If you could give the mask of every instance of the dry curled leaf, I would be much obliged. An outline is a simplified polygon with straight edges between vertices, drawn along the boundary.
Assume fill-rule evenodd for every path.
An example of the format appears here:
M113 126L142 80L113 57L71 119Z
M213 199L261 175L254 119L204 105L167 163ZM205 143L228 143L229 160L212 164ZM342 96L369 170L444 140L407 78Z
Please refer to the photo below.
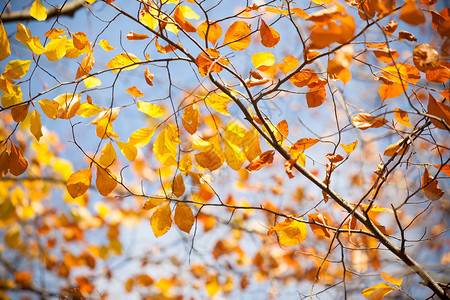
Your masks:
M417 69L423 72L436 69L440 65L439 56L438 52L429 44L420 44L415 47L413 51L413 62Z

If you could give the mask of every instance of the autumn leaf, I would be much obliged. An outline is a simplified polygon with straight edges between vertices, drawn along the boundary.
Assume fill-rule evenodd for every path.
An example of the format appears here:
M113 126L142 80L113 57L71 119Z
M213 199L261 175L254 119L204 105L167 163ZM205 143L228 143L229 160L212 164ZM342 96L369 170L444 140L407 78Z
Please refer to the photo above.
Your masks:
M35 109L31 115L30 125L30 129L31 133L35 136L35 138L39 141L42 136L43 136L41 128L42 128L41 119L41 117L38 111L36 110Z
M355 142L348 144L347 145L343 144L340 145L344 150L347 154L349 154L355 150L358 144L358 142L356 139Z
M181 28L187 32L195 32L197 31L195 27L188 21L185 19L193 19L197 20L200 18L190 7L181 5L178 5L175 10L174 14L174 18L177 23Z
M448 176L450 176L450 164L443 164L445 165L439 164L441 165L433 165L435 168L440 169L441 169L441 172Z
M144 211L145 210L148 210L153 209L157 207L161 204L166 201L166 199L164 195L157 195L155 196L154 196L147 198L143 206Z
M173 193L175 196L179 198L180 197L184 194L185 190L185 187L182 175L180 174L178 174L175 178L173 182L173 188L172 186Z
M8 57L11 53L10 48L10 44L7 35L7 33L4 28L3 23L0 19L0 61L1 61Z
M158 118L163 116L163 108L160 106L154 104L141 101L137 101L137 104L138 110L144 113L149 116L154 118Z
M330 153L326 155L326 158L332 163L336 163L341 161L345 158L344 157L338 154L334 154Z
M329 226L329 218L326 214L318 213L314 213L312 214L308 214L308 218L310 222L314 222L318 224L316 224L310 223L311 230L319 237L327 237L327 238L331 237L331 234L329 229L322 225Z
M243 21L235 21L228 29L225 35L223 45L226 45L233 50L240 51L246 49L249 45L251 41L251 30L250 25Z
M127 143L134 146L138 148L143 147L149 143L155 131L155 129L147 128L141 128L136 130L130 135L130 136Z
M289 152L291 153L298 152L302 152L311 147L320 141L320 140L313 138L302 138L298 140L294 144L290 149Z
M152 215L150 221L152 229L154 234L157 238L163 235L170 229L172 222L171 212L170 205L169 203L166 204L158 208Z
M128 143L117 141L116 143L118 146L123 155L130 161L134 161L137 155L137 149L132 143L126 142Z
M388 146L385 150L383 155L388 156L392 156L397 153L397 155L404 155L408 152L410 144L406 141L403 139L401 139L395 143Z
M189 234L190 231L194 223L195 219L191 209L187 204L179 201L175 209L174 220L175 223L181 231L183 231Z
M352 118L352 122L355 127L359 129L364 130L371 128L377 128L381 127L385 124L389 122L388 121L382 117L375 117L370 114L366 113L359 113Z
M382 278L392 284L399 286L401 285L403 279L402 278L398 279L393 278L392 276L385 272L381 272L381 276L384 277Z
M261 35L261 43L263 46L271 48L276 46L280 40L280 36L278 32L276 30L269 26L261 19L260 33Z
M429 114L438 118L439 120L434 119L436 118L430 118L430 120L437 128L445 130L449 130L448 129L450 125L450 107L444 103L440 103L430 94L429 93L429 97L427 109Z
M75 79L77 79L88 74L92 69L95 62L94 56L93 55L93 51L90 51L83 59L77 71Z
M249 131L245 133L245 135L243 139L243 150L246 157L248 161L252 161L258 157L261 153L262 152L260 146L259 133L253 130L249 130Z
M18 176L25 172L28 166L28 162L27 161L23 155L21 149L17 147L11 142L11 149L9 155L9 171L12 175L17 176Z
M405 4L403 6L400 13L399 19L400 19L406 23L414 26L419 25L425 22L426 20L424 15L420 8L415 4L416 0L407 0Z
M182 118L182 123L187 132L188 132L192 135L197 131L199 124L200 115L199 113L198 104L193 102L185 107Z
M138 67L138 63L141 61L136 56L130 53L123 53L116 56L106 64L107 67L113 69L112 72L116 73L122 70L129 70Z
M428 70L433 70L439 67L440 63L439 54L431 45L427 44L421 44L414 47L413 53L413 60L414 64L419 71L425 72Z
M267 151L262 153L251 161L249 165L247 165L245 169L250 173L256 171L273 162L273 160L275 152L274 150L269 150Z
M425 170L421 180L422 189L424 193L427 198L433 201L435 201L439 199L443 196L444 192L444 191L439 188L438 185L438 181L431 176L428 171L426 167Z
M32 5L30 9L30 15L34 18L39 21L43 21L46 20L47 16L47 12L45 7L39 0L35 0Z
M376 285L368 288L367 288L362 291L362 295L366 298L370 300L379 300L381 299L387 294L394 290L395 290L395 288L391 286L384 283L380 283Z
M239 170L242 166L244 162L245 158L244 152L235 144L231 142L228 139L224 139L224 148L225 158L228 165L234 170Z
M412 126L409 121L409 118L408 113L407 113L402 110L398 108L395 108L394 113L394 115L397 121L401 124L408 127L412 127Z
M214 72L220 73L223 69L222 65L227 66L230 62L226 59L221 57L220 52L214 49L209 48L205 50L207 52L201 52L196 59L195 62L201 75L204 76L209 73Z
M128 88L127 87L126 92L129 94L135 97L142 97L145 95L135 86L133 86ZM139 105L138 103L138 107L139 109ZM143 101L142 103L144 103Z
M131 31L131 32L128 33L126 37L127 37L128 40L141 40L149 38L150 37L146 34L142 34L136 33Z
M61 59L66 53L66 48L67 36L64 36L57 39L51 40L45 47L45 55L49 61L55 61Z
M163 165L168 167L176 165L177 161L176 156L178 151L176 144L180 143L177 129L174 125L170 124L164 128L157 137L153 145L153 149L155 156Z
M105 145L105 146L102 150L99 162L103 167L107 168L114 164L117 160L117 155L111 142L111 140L109 143Z
M305 238L307 234L307 229L306 225L302 222L296 221L291 219L287 219L284 221L279 223L273 227L269 230L268 234L278 233L279 237L279 243L284 246L295 246L301 243ZM303 220L300 217L299 220Z
M199 37L203 39L204 41L206 36L208 37L208 41L212 43L212 44L216 44L217 40L222 36L222 29L219 25L218 23L214 23L210 21L209 24L205 21L197 27L197 31L199 35Z
M91 170L90 168L86 168L75 172L69 178L66 185L68 191L70 195L74 198L78 197L84 194L89 188L91 182L92 174Z
M144 73L145 79L148 85L153 86L153 83L154 75L150 72L148 67L147 67Z
M116 176L114 175L107 169L106 170L99 166L97 166L97 172L96 185L99 192L102 196L108 196L115 189L117 185Z
M109 52L110 51L116 49L116 48L111 46L109 42L110 41L104 40L100 40L99 44L104 50Z

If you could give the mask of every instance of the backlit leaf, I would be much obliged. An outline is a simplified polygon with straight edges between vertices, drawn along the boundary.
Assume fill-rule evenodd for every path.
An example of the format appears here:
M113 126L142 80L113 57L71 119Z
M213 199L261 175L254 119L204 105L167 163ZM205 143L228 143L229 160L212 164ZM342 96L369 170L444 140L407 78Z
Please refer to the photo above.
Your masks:
M405 4L403 6L400 14L399 19L403 20L406 23L412 25L419 25L425 22L426 20L424 15L420 8L415 4L416 0L407 0Z
M279 34L276 30L269 26L261 19L260 33L261 35L261 44L267 47L271 48L277 45L280 40L280 36Z
M228 110L226 103L232 100L229 97L222 93L217 94L215 93L210 93L205 99L206 104L212 108L216 111L222 114L227 116L231 116Z
M153 86L153 81L154 75L150 72L148 66L144 72L145 79L148 85Z
M92 69L95 62L94 56L93 55L93 51L90 51L83 59L77 71L75 79L77 79L88 74Z
M290 149L290 153L294 151L300 151L302 152L311 147L320 141L320 140L313 138L301 138L303 139L299 139ZM291 155L292 157L292 154Z
M279 223L273 227L269 230L269 234L278 233L279 237L279 243L284 246L295 246L301 243L305 238L307 234L307 229L306 225L302 222L295 221L291 219L287 219L284 221ZM300 217L299 220L303 220Z
M409 144L403 141L403 139L400 139L399 141L395 143L388 146L385 150L383 155L388 156L393 156L400 148L401 150L396 154L399 155L404 155L408 152L409 148Z
M197 31L199 35L199 37L203 39L204 40L207 34L208 40L208 41L212 43L212 44L216 44L217 40L222 36L222 28L216 23L211 24L211 21L208 27L208 24L206 20L205 22L204 22L198 26Z
M138 63L141 61L136 56L130 53L123 53L116 56L105 65L113 70L114 74L115 73L119 72L122 68L122 70L130 70L135 68L138 67Z
M135 86L133 86L128 88L127 87L126 92L129 94L136 97L142 97L145 95ZM138 106L139 108L139 103Z
M244 153L239 147L228 140L224 138L224 146L225 158L227 163L231 168L235 170L239 170L242 166L244 162L245 158Z
M441 169L441 172L448 176L450 176L450 164L441 165L443 164L439 165L433 165L435 168L440 169ZM442 166L442 170L441 168Z
M88 189L90 185L92 176L92 173L90 168L86 168L75 172L69 178L66 185L68 191L70 195L74 198L78 197L84 194Z
M116 49L116 48L111 46L107 40L100 40L99 44L104 50L109 52L110 51Z
M172 186L173 193L175 196L179 198L180 197L184 194L185 190L185 187L182 175L180 174L178 174L175 178L173 182L173 188Z
M308 218L310 222L312 222L319 223L317 224L312 224L310 223L310 227L313 232L319 237L331 237L331 231L327 228L321 225L330 226L329 221L326 214L318 213L314 213L312 214L308 214Z
M50 41L45 47L45 55L49 61L55 61L61 59L66 53L66 48L67 36L63 36L63 37L56 39Z
M394 115L397 121L401 124L408 127L412 127L412 126L409 121L409 118L408 113L398 108L395 108L394 113Z
M275 152L274 150L269 150L265 152L264 152L252 160L249 165L247 165L245 169L250 173L256 171L273 162L273 160Z
M355 142L348 144L347 145L343 144L340 145L344 150L347 154L349 154L354 151L358 144L358 142L356 139Z
M37 110L34 110L31 115L30 125L30 129L31 133L35 136L35 138L39 141L42 136L43 136L41 128L42 127L40 114L39 113Z
M138 110L146 114L151 117L155 118L162 117L163 115L163 108L160 106L156 105L152 103L142 102L144 101L138 101L137 104Z
M164 166L168 167L177 165L177 153L178 151L177 146L180 142L178 135L178 130L176 126L170 124L164 128L157 137L153 145L153 149L155 156Z
M191 209L187 204L182 202L178 202L178 203L175 210L174 219L175 224L177 225L180 230L185 232L189 234L190 231L194 223L195 219Z
M141 34L133 32L129 32L126 37L127 37L128 40L141 40L149 38L150 37L146 34Z
M430 93L429 97L427 109L429 114L434 116L442 120L442 121L437 120L433 118L430 118L431 122L438 128L445 130L450 127L450 107L447 105L443 103L438 102ZM447 127L445 125L446 123Z
M86 53L90 52L90 43L85 33L83 32L76 32L78 33L73 33L73 43L74 47L84 53Z
M116 142L120 150L125 157L130 161L134 161L137 155L137 149L134 145L129 142L127 142L127 143L118 141Z
M145 210L149 210L155 208L164 202L166 199L164 195L158 195L147 198L147 199L143 206L144 211Z
M18 176L25 172L28 166L28 162L27 161L23 155L21 149L17 147L11 142L11 150L9 156L9 171L12 175L17 176Z
M236 51L240 51L246 49L249 45L251 41L251 30L250 25L243 21L235 21L228 29L225 35L223 44Z
M427 44L421 44L414 47L413 52L413 60L414 64L419 71L425 72L428 70L433 70L440 66L439 54L431 45Z
M174 18L177 23L181 28L187 32L196 32L196 28L188 21L185 19L194 19L198 20L200 18L190 7L181 5L178 5L175 10L174 14Z
M378 128L382 126L387 123L388 123L388 121L382 117L375 117L370 114L366 113L359 113L352 118L352 122L355 127L359 129L364 130L371 128Z
M392 276L385 272L381 272L381 276L384 277L382 278L392 284L399 286L402 284L402 278L398 279L393 278Z
M445 192L438 187L438 182L437 180L433 180L433 176L431 176L426 167L425 170L421 180L422 189L424 193L427 198L433 201L435 201L439 199L443 196L444 193Z
M59 28L52 28L52 29L46 32L45 35L47 37L51 40L58 38L67 31L64 30Z
M99 192L102 196L108 196L115 189L117 185L116 178L108 169L104 170L104 169L98 166L97 167L97 172L96 185Z
M207 140L203 141L202 147L196 149L202 151L196 155L195 153L195 157L197 164L203 168L208 168L211 172L222 166L225 159L224 151L223 151L219 137L216 135ZM194 144L193 147L195 150Z
M192 136L197 130L199 125L200 113L199 115L198 104L196 103L190 103L184 110L182 118L182 123L187 132L189 132Z
M219 63L225 66L229 64L228 60L224 58L221 58L220 52L217 50L208 48L207 50L206 48L206 53L202 52L199 54L195 61L196 64L201 75L204 76L209 73L215 72L220 73L223 69L224 68L217 63Z
M159 208L152 214L150 222L154 234L157 238L163 235L170 229L172 222L170 204L168 203Z
M362 295L366 298L370 300L379 300L381 299L387 294L396 289L393 287L384 283L380 283L376 285L368 288L367 288L362 291Z
M3 23L0 19L0 61L1 61L8 57L11 53L10 48L10 44L8 39L6 30L4 28Z
M128 143L135 146L136 147L142 147L148 144L150 141L154 133L155 129L145 128L140 128L142 129L138 129L131 134L129 138Z
M7 66L6 64L4 75L8 78L15 79L19 79L23 77L27 72L30 66L31 62L30 60L14 60L9 62L8 62Z
M108 168L112 165L117 161L117 156L114 148L111 142L111 141L107 144L106 144L102 150L102 152L99 161L100 165L106 168Z
M42 110L45 114L48 117L52 119L56 119L58 114L58 109L59 105L58 102L57 102L53 100L48 100L45 99L38 101Z
M82 102L77 112L77 116L78 115L85 118L89 118L94 116L102 112L102 110L98 105L94 103L92 104L88 102ZM55 104L48 103L48 104L53 105ZM48 101L50 100L45 100Z
M40 21L46 20L47 16L47 12L45 7L39 0L35 0L30 9L30 15L37 20Z

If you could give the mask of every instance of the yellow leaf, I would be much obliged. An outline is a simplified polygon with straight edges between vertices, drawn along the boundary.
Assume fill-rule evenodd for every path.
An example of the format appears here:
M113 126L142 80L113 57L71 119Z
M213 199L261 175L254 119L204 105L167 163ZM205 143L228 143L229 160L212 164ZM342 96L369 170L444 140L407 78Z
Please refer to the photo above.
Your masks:
M178 130L176 126L170 124L164 128L157 137L155 141L153 146L153 150L155 154L155 156L164 166L168 167L177 165L177 146L180 142L178 135Z
M1 97L1 103L3 107L4 108L8 108L14 105L16 105L22 102L22 99L23 95L20 86L13 86L12 88L12 92L10 93L3 93Z
M117 185L116 178L108 169L104 170L104 169L98 166L97 167L97 172L96 185L99 192L102 196L108 196L115 189Z
M78 115L85 118L89 118L94 116L103 111L102 110L96 103L92 104L88 102L82 102L77 112L77 116Z
M109 52L110 51L116 49L116 48L111 46L107 40L100 40L99 44L104 50Z
M129 70L138 67L138 62L140 62L139 58L138 58L134 55L130 53L123 53L116 56L110 61L105 65L111 69L116 68L118 68L113 70L114 73L120 72L118 71L122 70ZM128 66L130 67L125 67Z
M151 14L153 14L158 15L156 14L155 14L155 10L152 8L150 8L149 11L151 13L140 14L140 21L151 29L156 29L159 24L159 21Z
M243 147L244 137L246 133L246 129L241 126L239 122L233 122L222 128L223 128L225 134L224 137L226 139L233 144L239 147Z
M185 129L192 135L197 131L199 124L199 120L200 116L197 103L190 103L184 110L182 118L182 123Z
M178 167L181 173L182 172L186 177L187 173L191 170L193 163L192 165L192 160L189 154L185 154L181 159L179 162Z
M393 284L399 286L402 284L402 280L404 280L402 278L398 279L393 278L392 276L387 273L383 272L381 272L381 276L382 276L384 280L388 281L388 282Z
M128 142L128 143L118 141L116 142L123 155L130 161L134 161L137 155L137 149L135 146Z
M22 242L20 238L20 226L18 223L14 223L13 225L9 227L5 235L4 236L4 240L6 245L11 248L16 248L20 246Z
M270 229L269 233L275 233L275 232L279 234L279 241L281 245L286 246L295 246L301 243L305 238L307 234L307 229L306 225L302 222L295 221L291 219L287 219L283 222L279 223ZM302 221L302 218L298 219Z
M52 28L51 30L47 31L44 35L50 39L51 40L58 38L67 31L64 30L59 28Z
M83 79L83 81L85 85L86 89L92 88L98 86L100 86L102 84L101 80L93 76L90 76Z
M59 60L61 58L66 54L66 50L67 36L63 36L63 37L56 39L52 40L46 45L45 50L45 56L46 56L48 60L53 61Z
M10 48L10 44L7 35L7 33L4 28L3 23L0 19L0 61L3 60L8 57L11 53Z
M138 110L146 114L151 117L155 118L162 117L163 115L163 108L160 106L154 104L141 101L137 101L137 104Z
M92 176L92 173L89 167L88 169L84 169L77 171L70 176L66 184L69 194L74 198L78 197L84 194L88 189L90 185Z
M150 221L152 229L154 234L157 238L163 235L170 229L172 221L171 216L171 212L170 205L168 202L167 204L157 209L153 214Z
M150 141L154 133L155 129L145 128L140 128L142 129L138 129L131 134L128 140L128 143L135 146L136 147L142 147L148 144Z
M371 300L379 300L381 299L387 294L393 290L395 290L395 288L391 286L384 283L380 283L376 285L368 288L367 288L362 291L362 295L368 299Z
M147 198L147 199L143 206L144 211L145 210L149 210L154 208L158 206L165 201L166 201L166 199L164 195L158 195Z
M42 110L48 118L55 119L57 118L59 103L53 100L48 100L44 99L39 101L38 102Z
M343 144L340 145L344 150L347 154L349 154L354 151L358 144L358 142L356 139L355 142L348 144L347 145Z
M35 138L39 141L42 136L43 136L41 128L42 127L40 114L39 114L37 110L34 110L32 114L31 113L30 128L31 133L35 136Z
M46 20L47 16L47 12L45 7L39 0L35 0L30 9L30 15L36 19L36 20L41 21Z
M180 174L178 174L175 178L173 182L173 188L172 186L173 193L175 196L179 198L180 197L184 194L185 190L185 187L182 175Z
M274 64L275 62L275 58L273 54L269 52L262 52L258 53L255 53L252 57L252 62L255 68L261 71L263 71Z
M202 152L195 154L195 158L197 163L200 167L210 169L208 170L213 171L221 167L225 159L224 153L221 145L219 137L216 135L206 140L205 147L201 150ZM193 147L194 150L194 144Z
M212 43L212 44L216 44L217 40L222 36L222 28L217 23L211 24L208 25L207 21L204 22L198 26L197 31L199 35L200 38L205 39L206 34L208 34L208 41Z
M251 30L250 25L243 21L235 21L228 29L225 35L223 45L226 45L233 50L240 51L247 48L251 41Z
M246 170L250 173L256 171L273 162L273 159L275 152L274 150L268 150L261 154L255 158L246 166Z
M195 219L191 209L187 204L182 202L178 202L178 203L175 210L174 219L175 224L177 225L180 230L185 232L189 234L190 231L194 223Z
M92 69L95 62L94 56L93 55L93 51L89 51L83 59L77 71L75 79L77 79L83 76L87 76Z
M222 114L228 116L232 117L231 116L226 105L227 102L232 101L229 97L222 93L217 94L215 93L210 93L205 99L206 104L212 108L216 111Z
M117 160L117 156L114 148L111 142L111 141L102 149L102 153L101 156L99 160L100 165L106 168L107 168L114 164Z
M77 94L61 94L54 98L54 100L59 104L58 111L58 116L56 117L63 119L69 119L75 116L77 112L80 105L80 96Z
M85 52L81 51L74 46L74 42L73 39L69 39L66 43L66 52L65 57L70 58L76 58L83 54Z
M244 162L245 158L244 152L236 145L231 142L227 139L224 139L224 143L225 157L227 164L233 169L237 171L241 168Z
M4 75L9 78L14 79L18 79L23 77L27 72L30 66L31 61L29 60L15 60L11 61L6 65Z
M243 142L243 147L244 153L248 161L252 161L261 154L260 142L259 137L259 133L254 130L250 130L244 135Z
M393 156L399 149L403 149L399 151L397 155L403 155L407 153L409 149L409 145L407 142L403 142L402 147L400 144L402 143L403 139L401 139L395 143L388 146L385 150L383 155L388 156Z
M84 53L86 53L90 52L90 43L85 33L83 32L76 32L78 33L73 33L73 44L75 48Z

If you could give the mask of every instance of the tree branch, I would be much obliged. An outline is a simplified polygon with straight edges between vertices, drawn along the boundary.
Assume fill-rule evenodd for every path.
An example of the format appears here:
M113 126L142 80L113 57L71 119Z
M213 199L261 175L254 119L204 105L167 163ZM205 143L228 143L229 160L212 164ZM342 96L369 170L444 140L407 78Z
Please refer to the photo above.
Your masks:
M55 7L47 9L47 18L63 15L67 15L68 16L73 17L75 12L79 9L83 7L85 2L84 0L75 0L67 4L62 7ZM21 10L19 11L15 11L1 15L1 21L4 23L31 20L35 20L30 14L29 10Z

